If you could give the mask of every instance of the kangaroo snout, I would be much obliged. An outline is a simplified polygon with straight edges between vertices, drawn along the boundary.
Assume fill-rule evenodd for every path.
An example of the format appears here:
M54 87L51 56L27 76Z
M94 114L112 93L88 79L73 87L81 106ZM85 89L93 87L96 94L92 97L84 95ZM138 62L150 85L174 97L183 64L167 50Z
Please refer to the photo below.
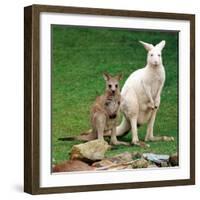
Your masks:
M154 61L154 64L155 66L158 65L158 61Z
M155 67L159 65L159 62L158 61L154 61L153 64Z
M108 117L111 119L115 119L117 116L117 114L115 113L112 114Z

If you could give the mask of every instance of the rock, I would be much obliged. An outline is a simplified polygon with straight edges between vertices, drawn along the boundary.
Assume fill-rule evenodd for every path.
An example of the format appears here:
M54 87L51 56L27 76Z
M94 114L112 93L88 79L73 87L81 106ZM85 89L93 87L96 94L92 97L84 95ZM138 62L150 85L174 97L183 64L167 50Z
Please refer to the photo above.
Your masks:
M169 159L169 162L171 166L178 166L179 164L178 154L176 153L174 154L172 154Z
M133 152L132 154L132 158L133 160L142 158L143 154L142 156L142 153L137 152Z
M142 168L146 168L148 167L150 163L146 160L143 157L142 159L142 154L137 152L132 153L126 152L125 152L110 158L106 158L100 161L94 163L91 165L97 169L95 170L116 170L125 169Z
M161 162L159 166L162 167L169 167L168 162Z
M163 165L162 164L164 165L163 166L166 164L163 164L164 163L167 163L169 160L169 155L163 155L151 153L144 153L143 156L145 159L152 162L162 166Z
M132 164L132 168L135 168L133 169L138 168L147 168L149 164L149 162L143 158L135 160Z
M53 171L54 172L65 172L80 171L89 171L94 170L94 168L83 162L78 160L70 160L66 161L62 163L55 165L54 164Z
M96 162L95 161L92 165L92 167L99 168L105 167L113 165L113 161L112 163L111 161L107 159L103 159L103 160Z
M93 140L82 144L74 145L71 150L70 157L71 160L81 160L87 162L91 162L99 160L102 160L104 157L105 152L109 149L110 149L110 145L105 141L104 140L100 140L96 139L98 140Z
M128 162L132 160L132 153L126 152L120 154L113 156L115 157L107 158L114 163L118 163L119 165L119 163Z
M152 164L149 164L147 168L157 168L159 167L155 164L151 163Z
M94 163L91 165L98 168L103 167L107 167L117 164L121 164L126 163L132 161L132 154L128 152L124 152L124 153L116 155L116 156L108 158L106 158L100 161Z

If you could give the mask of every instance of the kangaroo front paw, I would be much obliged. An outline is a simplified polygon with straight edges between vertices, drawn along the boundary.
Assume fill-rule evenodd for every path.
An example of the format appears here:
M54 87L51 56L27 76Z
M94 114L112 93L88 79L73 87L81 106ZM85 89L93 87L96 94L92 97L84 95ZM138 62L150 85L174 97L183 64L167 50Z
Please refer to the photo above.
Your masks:
M154 106L155 104L155 109L159 108L160 105L160 101L158 100L156 100Z
M148 108L154 110L155 108L155 104L153 102L149 102L147 105Z

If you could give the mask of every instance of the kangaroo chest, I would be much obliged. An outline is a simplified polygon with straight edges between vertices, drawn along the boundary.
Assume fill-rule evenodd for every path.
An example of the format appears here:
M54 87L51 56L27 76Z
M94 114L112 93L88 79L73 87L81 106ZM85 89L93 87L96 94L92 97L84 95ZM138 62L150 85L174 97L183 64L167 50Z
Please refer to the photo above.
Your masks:
M117 118L115 119L109 119L106 121L106 125L104 129L105 131L112 130L115 126L116 128L117 122Z
M165 78L165 73L163 69L159 69L161 70L157 70L150 72L148 72L144 79L144 80L146 84L146 85L150 87L150 91L153 98L155 98L157 94L159 89L164 82Z
M106 119L106 125L105 130L109 130L113 128L115 125L116 127L118 113L120 105L120 96L113 96L108 98L107 98L105 103Z

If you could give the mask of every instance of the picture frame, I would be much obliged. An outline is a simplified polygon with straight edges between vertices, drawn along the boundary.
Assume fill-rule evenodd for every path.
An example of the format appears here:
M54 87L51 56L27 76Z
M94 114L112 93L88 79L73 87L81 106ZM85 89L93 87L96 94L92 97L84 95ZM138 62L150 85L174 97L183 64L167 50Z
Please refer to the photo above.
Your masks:
M195 184L195 15L190 14L141 11L123 10L73 7L42 5L32 5L24 8L24 191L31 194L41 194L58 193L77 192L92 191L121 189L142 188L171 186L186 185L191 185ZM183 73L183 79L180 78L179 85L182 84L181 80L184 80L184 76L188 76L188 82L185 88L189 88L188 93L188 112L184 112L188 125L188 132L186 133L188 138L188 149L185 151L188 157L187 178L181 176L177 179L169 178L157 180L139 181L125 181L106 183L102 182L97 184L72 184L64 185L60 184L52 186L41 186L41 180L43 175L43 171L46 170L52 177L51 170L47 168L42 170L44 154L41 152L44 147L48 152L52 151L45 146L44 137L40 133L45 131L40 127L45 121L41 119L41 115L44 111L40 112L45 103L41 103L41 96L43 96L44 91L41 87L42 83L41 76L46 77L51 75L49 73L45 74L42 68L42 59L46 55L41 55L42 37L41 28L42 30L43 25L41 17L42 13L49 15L53 14L60 15L65 15L65 19L72 15L102 18L105 21L116 17L131 21L133 19L152 20L163 20L180 23L187 24L188 30L184 29L188 35L182 35L182 37L187 36L190 38L183 38L188 41L188 46L187 53L189 63L184 70L190 74ZM80 173L75 175L71 174L72 178L77 179L80 175ZM45 80L51 83L51 78ZM104 25L95 25L100 27L104 27ZM73 26L73 21L69 24ZM47 98L49 98L49 94L47 92ZM52 125L48 124L44 128ZM70 182L65 178L65 182ZM179 127L181 130L181 126L179 123ZM50 137L47 141L51 141ZM63 24L63 21L59 23ZM180 148L184 149L185 147Z

